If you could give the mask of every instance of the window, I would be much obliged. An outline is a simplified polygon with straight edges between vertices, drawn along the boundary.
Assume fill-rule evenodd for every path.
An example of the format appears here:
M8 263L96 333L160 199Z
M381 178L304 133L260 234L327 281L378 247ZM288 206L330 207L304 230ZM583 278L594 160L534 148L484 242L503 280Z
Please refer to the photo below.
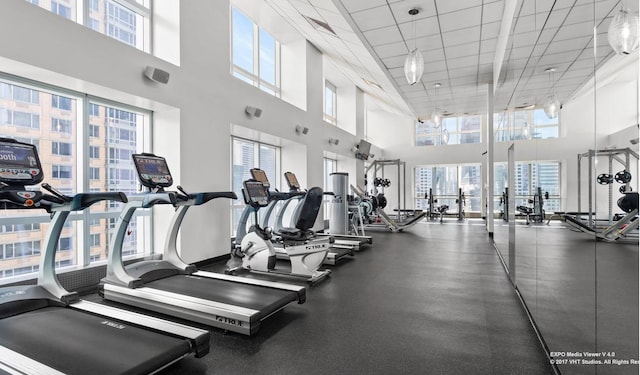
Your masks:
M325 80L324 108L324 120L334 125L337 125L337 100L336 87L332 84L329 81Z
M72 111L72 99L67 97L64 97L56 95L52 95L52 100L51 104L53 108L56 108L68 111Z
M72 132L72 124L71 120L62 119L56 118L52 118L52 126L51 130L54 132L69 134L73 133Z
M100 180L100 168L90 167L90 169L89 178L92 180Z
M421 146L444 145L481 143L481 116L462 116L460 117L447 117L443 119L440 127L436 127L434 123L430 120L426 120L422 122L418 121L415 125L415 146Z
M100 157L100 147L96 146L89 146L89 157L92 159L99 159Z
M13 126L2 125L2 136L14 138L38 146L46 182L66 194L72 194L79 191L120 191L131 193L137 190L135 169L130 158L131 153L149 150L151 113L124 105L106 104L102 100L85 94L21 79L19 83L0 73L0 120ZM41 243L49 228L48 216L44 210L0 210L0 278L13 277L24 272L32 273L38 268ZM121 205L101 202L94 205L80 215L71 214L63 228L56 261L57 266L88 265L91 259L106 260L110 230L105 219L117 219ZM130 224L131 234L125 239L124 250L131 255L149 254L151 250L150 241L151 210L138 210ZM119 160L116 166L108 161L109 148L118 148L120 155L129 155L129 160ZM109 133L126 140L112 146L114 139L109 138ZM108 177L112 167L118 170L114 174L119 178L111 182ZM51 126L39 127L39 118L51 121ZM96 236L79 236L87 230ZM91 124L81 122L85 118L90 118ZM83 112L86 107L92 115L88 116ZM20 126L13 125L17 117ZM27 97L31 98L31 103L24 102ZM19 262L14 261L17 256L21 257ZM87 152L75 152L79 149Z
M71 156L72 154L72 145L71 143L61 142L54 142L56 141L52 142L52 154L56 155L67 156Z
M275 96L280 97L280 43L269 33L257 25L249 18L236 8L232 7L232 40L231 44L232 50L232 74L236 77L263 90Z
M40 129L40 118L38 114L25 112L14 110L8 108L4 108L0 106L0 124L12 125L14 126L33 129Z
M61 237L59 241L58 250L59 251L70 251L72 248L72 239L69 237Z
M494 113L495 142L501 142L517 140L558 138L560 134L560 129L559 118L549 119L545 114L543 109L535 109L531 110L523 110L510 112Z
M333 191L332 180L331 182L330 174L337 171L337 160L328 158L324 158L324 191ZM326 195L323 197L324 203L324 220L330 219L330 215L331 211L330 208L331 196Z
M465 212L479 212L481 209L481 177L480 164L463 164L459 165L444 165L424 166L416 167L414 171L415 193L415 208L427 210L428 206L428 194L431 192L438 200L438 204L444 204L449 206L453 210L457 207L458 189L461 188L464 195L464 208Z
M89 243L91 247L95 247L100 246L100 233L95 233L97 234L90 234Z
M82 24L96 31L141 50L149 52L151 27L150 22L150 0L76 0L50 1L50 7L48 1L41 2L34 0L26 0L33 4L49 10L53 13ZM84 13L84 17L77 17Z
M8 99L21 102L35 104L39 104L39 96L38 91L29 89L24 87L13 85L6 83L0 83L0 94L3 99Z
M552 161L547 162L518 162L515 166L515 192L516 206L520 205L529 206L528 200L532 199L537 192L537 188L540 187L542 194L549 193L549 199L544 199L544 205L543 207L545 211L559 211L561 207L560 193L561 189L560 180L560 162ZM494 206L498 213L502 207L498 204L506 186L508 185L508 172L506 163L496 163L494 170Z
M89 136L91 137L98 138L100 133L99 130L99 126L97 125L89 125Z
M250 168L258 168L264 170L271 184L272 188L279 186L280 176L280 148L273 146L243 139L232 137L232 190L240 197L242 197L242 182L251 178ZM241 214L245 206L241 199L232 202L232 236L235 236L237 225Z
M71 8L67 6L55 1L51 1L51 12L52 12L61 16L68 19L72 19L72 15Z
M71 179L72 175L72 166L60 165L53 165L52 168L52 178L63 179Z
M89 115L92 116L99 116L99 106L95 104L91 103L89 107ZM90 125L93 126L95 125Z

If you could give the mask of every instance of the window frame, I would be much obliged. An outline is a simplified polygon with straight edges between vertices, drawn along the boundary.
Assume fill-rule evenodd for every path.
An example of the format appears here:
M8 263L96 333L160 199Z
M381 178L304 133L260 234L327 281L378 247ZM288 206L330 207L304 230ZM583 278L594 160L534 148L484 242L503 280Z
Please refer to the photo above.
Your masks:
M325 78L324 83L323 108L323 119L324 121L333 125L338 125L337 112L337 87ZM327 90L332 94L332 113L327 113Z
M532 109L524 109L507 111L503 111L498 113L494 113L494 126L497 122L496 116L503 115L507 120L506 127L495 127L494 132L494 143L510 142L518 140L560 139L562 132L561 123L561 112L558 116L555 124L536 124L535 119L536 113L546 116L542 108L534 108ZM531 138L525 138L523 137L521 128L516 129L515 120L516 113L526 112L526 121L529 125L531 134ZM553 128L557 128L558 137L544 138L535 138L534 136L536 129L551 129ZM500 132L502 132L503 136L499 137Z
M419 120L414 123L414 146L417 147L442 146L461 145L482 144L484 140L483 137L483 116L479 115L465 115L461 116L449 116L444 118L442 124L436 128L431 120ZM442 132L445 128L445 122L452 119L456 120L455 131L449 131L449 142L446 144L442 144ZM463 119L477 117L479 118L479 130L462 130ZM461 143L461 137L466 134L478 134L478 142L471 142ZM425 128L430 126L430 129L427 128L428 131L424 131L419 134L420 128ZM456 142L451 142L451 138L455 136ZM426 143L429 139L433 140L431 144ZM419 142L426 142L423 144L419 144Z
M235 185L233 169L234 163L234 141L236 140L253 144L253 168L261 166L260 157L260 147L264 146L275 149L275 173L276 181L270 181L272 189L278 188L280 186L282 179L282 158L281 147L271 144L241 137L231 135L230 140L231 143L230 148L231 152L230 159L231 188L233 190ZM236 223L234 223L234 209L244 209L245 205L243 199L236 200L230 200L230 209L231 237L235 238L236 232Z
M145 52L151 54L153 53L152 47L153 43L153 29L152 25L153 19L153 1L149 0L144 0L142 4L135 0L98 0L98 9L101 3L105 4L109 2L115 3L142 18L140 29L136 28L136 34L142 33L142 37L141 46L135 46L111 35L106 31L102 32L93 28L91 22L96 20L90 17L90 15L93 9L92 4L95 0L76 0L75 7L70 6L70 18L65 17L52 9L54 1L50 2L50 6L46 7L42 4L29 0L25 0L31 4L47 10L52 13L74 22L82 25L90 29L124 44ZM66 4L61 4L58 0L56 4L68 7ZM105 19L108 11L105 9ZM75 19L73 16L75 11Z
M70 136L62 134L63 140L73 143L72 152L77 151L78 155L74 157L72 164L68 164L51 161L51 165L67 166L71 168L72 178L72 185L59 189L65 193L72 191L96 191L90 186L93 181L84 177L90 175L90 162L89 153L90 142L97 139L89 134L90 119L89 112L90 103L106 106L136 113L143 116L146 120L144 126L138 126L137 147L141 150L152 150L151 145L153 122L153 115L151 111L107 99L86 94L69 89L52 85L22 77L0 72L0 82L19 86L51 95L60 95L70 97L76 101L76 121L71 123L72 131ZM96 228L89 223L104 218L118 218L120 211L111 211L91 212L91 208L80 212L71 212L65 224L65 228L72 227L77 238L77 244L72 258L60 262L72 261L73 265L69 270L85 268L91 265L90 245L88 246L91 227ZM153 253L153 218L150 210L138 210L134 217L143 217L145 221L145 231L141 231L138 240L141 251L135 254L136 257L143 257ZM48 214L35 210L27 214L12 216L0 216L0 225L46 225L50 224L50 218ZM4 283L30 279L34 277L33 273L28 273L17 275L8 271L12 269L3 269L0 275L0 286ZM25 135L21 136L38 140L39 152L43 142L43 138L37 138L33 135ZM56 138L51 141L60 141L60 134L51 130L51 134L56 134ZM42 116L41 122L46 127L46 117ZM54 181L53 173L45 179ZM19 242L24 241L19 239L15 241L11 240L5 243ZM40 106L45 106L44 100L40 100ZM9 134L9 136L19 138L15 135ZM44 143L50 142L44 138ZM101 261L106 263L106 258Z
M235 6L231 5L229 14L230 26L230 63L232 76L252 85L269 94L279 98L281 97L281 45L277 38L270 33L265 29L260 27L252 18ZM253 44L252 48L253 58L253 72L250 72L243 68L234 64L234 32L233 11L234 9L252 22L253 30ZM275 84L271 84L261 78L260 51L260 30L262 30L273 38L275 43L274 62Z

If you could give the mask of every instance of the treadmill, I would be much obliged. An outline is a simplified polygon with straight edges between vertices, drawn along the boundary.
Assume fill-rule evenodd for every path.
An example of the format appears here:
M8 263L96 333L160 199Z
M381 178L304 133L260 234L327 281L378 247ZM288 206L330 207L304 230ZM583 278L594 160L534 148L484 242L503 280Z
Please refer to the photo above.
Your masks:
M26 189L43 181L43 171L35 146L6 138L0 138L0 208L13 210L42 209L52 214L52 220L44 242L45 247L41 256L37 285L0 287L0 374L147 374L157 372L192 353L198 358L208 353L210 336L207 331L112 307L81 300L76 293L70 293L59 284L55 274L55 255L64 223L71 212L84 210L95 203L108 200L126 202L124 193L112 192L83 193L67 197L47 184L41 184L48 192Z
M174 183L165 158L146 153L132 155L141 184L149 189L148 193L127 196L129 200L121 212L110 247L106 276L101 282L98 293L106 299L119 302L251 336L257 332L262 321L292 302L304 303L306 299L306 288L301 286L202 271L198 271L194 265L186 264L178 254L177 239L180 226L189 207L202 204L217 198L237 199L234 192L204 192L188 194L178 185L178 191L164 191ZM129 222L136 209L152 207L157 204L172 204L176 209L170 225L161 260L146 260L124 266L122 256L122 245Z

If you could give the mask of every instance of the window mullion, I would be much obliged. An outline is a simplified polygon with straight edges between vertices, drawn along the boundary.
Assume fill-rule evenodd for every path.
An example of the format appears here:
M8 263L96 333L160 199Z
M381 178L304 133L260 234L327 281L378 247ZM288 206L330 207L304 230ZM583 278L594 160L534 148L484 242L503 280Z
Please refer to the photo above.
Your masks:
M254 75L257 79L254 79L254 85L259 88L261 83L260 74L260 48L259 31L259 27L254 22L253 26L254 38L253 37L254 43L254 49L253 53L254 59Z

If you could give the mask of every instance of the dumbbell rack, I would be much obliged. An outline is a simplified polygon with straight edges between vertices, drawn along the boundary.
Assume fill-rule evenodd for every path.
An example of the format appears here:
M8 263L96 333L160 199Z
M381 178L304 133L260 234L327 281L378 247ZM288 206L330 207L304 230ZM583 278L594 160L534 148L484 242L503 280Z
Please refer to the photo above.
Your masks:
M586 212L587 220L587 225L597 232L598 228L596 224L594 195L594 188L595 184L594 171L595 162L598 157L608 157L608 175L614 175L614 161L620 164L625 171L633 170L631 163L633 157L637 165L639 155L629 148L619 149L589 150L586 152L578 155L578 190L577 188L578 209L577 213L578 218L582 220L582 203L581 188L582 169L583 165L582 160L587 157L588 183L588 211ZM614 220L613 207L614 202L613 195L614 184L608 184L608 226L612 225ZM630 187L628 181L624 186L628 192Z

